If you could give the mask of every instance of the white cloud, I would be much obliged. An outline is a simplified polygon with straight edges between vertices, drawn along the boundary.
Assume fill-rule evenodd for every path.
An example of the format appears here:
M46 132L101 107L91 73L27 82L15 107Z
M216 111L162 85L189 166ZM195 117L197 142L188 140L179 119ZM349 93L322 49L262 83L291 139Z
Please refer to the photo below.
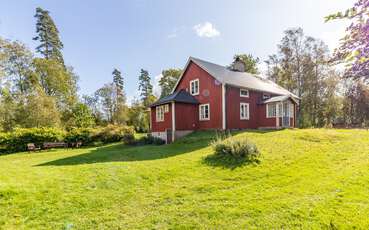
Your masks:
M341 39L345 36L345 31L346 27L344 26L337 29L336 30L323 32L321 36L322 40L327 44L331 52L333 52L335 48L336 48L339 46L340 40Z
M209 22L204 22L206 23L201 23L194 26L193 27L193 28L198 36L200 37L204 37L209 38L216 37L220 35L220 32Z

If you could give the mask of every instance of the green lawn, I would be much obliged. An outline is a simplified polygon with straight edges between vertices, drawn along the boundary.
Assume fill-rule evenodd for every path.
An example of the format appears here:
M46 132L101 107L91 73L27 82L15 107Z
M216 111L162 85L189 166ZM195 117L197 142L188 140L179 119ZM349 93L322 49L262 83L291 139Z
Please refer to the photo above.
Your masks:
M89 148L74 150L61 150L29 154L23 153L0 156L0 228L9 229L160 229L174 228L195 229L201 228L214 229L289 229L293 228L316 229L369 228L369 130L337 130L312 129L308 130L247 131L236 134L236 138L248 138L256 143L263 156L259 165L231 165L205 157L213 153L208 145L213 133L197 133L168 146L152 146L128 147L117 144L96 148Z

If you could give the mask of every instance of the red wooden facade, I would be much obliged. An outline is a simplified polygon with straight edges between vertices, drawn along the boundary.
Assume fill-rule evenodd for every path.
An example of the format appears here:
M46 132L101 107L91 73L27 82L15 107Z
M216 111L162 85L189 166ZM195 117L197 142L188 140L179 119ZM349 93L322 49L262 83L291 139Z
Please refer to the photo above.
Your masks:
M183 89L189 92L190 82L192 80L199 79L200 91L199 95L194 96L200 104L210 103L210 120L206 121L200 121L197 115L198 125L197 129L222 129L222 88L221 84L217 82L217 80L199 66L192 62L188 66L183 75L176 89L179 90ZM191 116L185 119L191 119Z
M182 90L190 93L190 81L199 79L199 95L192 95L198 102L198 104L190 104L174 101L167 103L169 109L164 115L164 121L156 121L156 112L157 106L151 106L151 133L165 132L167 130L183 131L211 129L246 129L269 128L277 128L281 126L282 122L281 118L272 117L268 119L266 105L263 101L263 95L267 94L273 97L278 95L256 90L248 89L247 86L243 87L224 84L211 75L203 68L194 62L190 60L183 74L176 86L174 92ZM199 106L203 104L209 104L210 116L209 120L199 120ZM248 119L241 119L240 114L240 103L248 103ZM290 120L289 126L294 128L296 121L295 122L296 112L296 104L292 99L293 109L293 117L289 118ZM240 89L247 89L249 93L247 97L240 95ZM173 124L172 117L175 119Z

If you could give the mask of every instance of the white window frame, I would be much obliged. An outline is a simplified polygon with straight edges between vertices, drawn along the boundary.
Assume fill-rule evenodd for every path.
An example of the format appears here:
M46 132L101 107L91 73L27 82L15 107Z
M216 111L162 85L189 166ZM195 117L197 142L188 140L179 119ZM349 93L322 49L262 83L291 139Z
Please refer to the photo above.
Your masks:
M249 120L250 113L249 112L250 108L249 110L249 103L240 103L240 120ZM248 108L246 109L245 110L243 114L242 113L242 108Z
M164 106L164 110L165 114L167 112L169 112L169 105L167 104L165 105Z
M200 90L199 79L193 79L195 80L191 80L190 83L190 94L193 95L199 95ZM196 87L195 86L196 82L197 84L197 92L195 92Z
M263 100L269 99L271 97L270 94L263 93Z
M164 106L157 106L156 109L156 122L163 122L164 120Z
M201 121L205 121L210 120L210 105L209 103L207 104L200 104L199 107L199 120ZM202 108L205 107L203 108L208 107L208 116L207 118L203 116L202 115ZM204 111L205 113L205 108Z
M249 90L247 89L240 88L240 97L247 97L248 99L249 95ZM247 95L243 95L242 92L247 92Z
M269 118L275 118L277 115L277 104L275 103L270 103L266 104L266 117ZM273 106L275 107L275 114L271 116L269 116L269 112L270 108L268 107Z

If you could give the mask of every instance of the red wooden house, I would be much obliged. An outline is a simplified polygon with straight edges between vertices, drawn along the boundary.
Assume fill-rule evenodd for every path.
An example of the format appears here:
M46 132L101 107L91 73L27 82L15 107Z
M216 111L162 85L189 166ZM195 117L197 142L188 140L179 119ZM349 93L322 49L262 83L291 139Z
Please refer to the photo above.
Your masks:
M152 135L163 139L170 142L195 130L217 129L221 130L232 129L282 128L285 127L294 127L296 124L296 108L298 104L298 97L292 93L271 81L252 74L244 72L244 66L242 62L236 61L233 66L229 68L191 57L190 57L186 65L182 74L174 88L171 95L161 98L150 106L150 125Z

